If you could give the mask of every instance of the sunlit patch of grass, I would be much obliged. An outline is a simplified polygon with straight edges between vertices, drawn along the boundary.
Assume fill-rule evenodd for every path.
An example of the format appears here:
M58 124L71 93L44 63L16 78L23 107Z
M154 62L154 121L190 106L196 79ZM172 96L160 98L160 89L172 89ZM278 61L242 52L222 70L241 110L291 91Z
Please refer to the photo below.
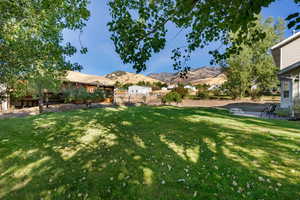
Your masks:
M135 135L134 137L133 135L133 140L136 145L142 148L146 148L144 141L139 137Z
M296 199L300 197L300 124L296 122L258 119L232 116L226 110L198 108L181 108L168 106L160 107L127 107L126 106L98 109L86 109L62 113L54 113L24 118L0 120L0 199L133 199L157 200L186 199L228 199L232 200L243 199L251 200L264 199L276 200L287 199Z
M142 168L144 175L143 174L144 178L144 184L149 185L153 184L152 183L152 181L153 171L149 168Z
M196 163L197 163L199 156L199 146L197 146L189 148L184 148L184 146L182 145L178 145L174 142L172 142L168 140L163 136L160 136L160 140L164 143L179 156L183 159L186 160Z
M21 168L20 168L13 173L13 176L16 178L21 178L29 174L41 165L41 164L45 163L45 162L50 160L50 157L48 156L45 157L40 159L25 166Z

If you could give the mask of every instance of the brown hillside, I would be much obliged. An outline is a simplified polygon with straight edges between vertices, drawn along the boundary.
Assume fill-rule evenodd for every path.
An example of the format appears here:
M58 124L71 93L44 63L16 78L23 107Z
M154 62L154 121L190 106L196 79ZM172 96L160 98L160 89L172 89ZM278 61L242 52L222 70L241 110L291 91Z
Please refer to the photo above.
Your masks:
M191 69L193 70L189 71L186 78L182 78L179 73L164 73L166 72L161 73L157 73L149 74L149 77L157 79L165 82L171 84L181 83L186 84L190 83L194 85L200 84L219 85L220 85L226 81L226 77L222 72L221 68L219 67L200 67L202 68Z
M141 81L153 83L156 82L164 82L144 75L140 74L131 73L123 71L117 71L106 75L105 77L115 82L119 82L122 84L128 84L126 83L136 84Z

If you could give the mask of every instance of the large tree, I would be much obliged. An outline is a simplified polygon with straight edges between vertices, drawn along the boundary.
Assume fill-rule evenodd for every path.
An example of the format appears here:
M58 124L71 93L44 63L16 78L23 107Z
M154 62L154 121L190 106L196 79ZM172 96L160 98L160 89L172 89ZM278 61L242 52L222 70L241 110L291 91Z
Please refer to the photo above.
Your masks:
M257 30L262 30L265 36L263 40L258 41L254 41L248 44L240 44L241 50L236 54L231 54L226 61L225 71L227 75L228 79L224 86L233 98L244 97L246 93L254 98L258 98L265 92L277 87L278 83L277 74L278 70L274 63L270 51L270 47L282 40L284 36L285 26L284 20L280 18L276 21L271 17L264 20L260 19L255 22L256 24L249 32L250 35ZM235 41L236 34L231 33L229 41Z
M217 41L221 41L227 49L223 52L215 51L210 52L215 57L215 61L219 61L240 50L240 44L255 41L265 37L262 31L258 30L250 35L248 30L255 26L256 16L260 13L262 8L267 6L276 0L110 0L109 3L112 20L108 24L112 35L111 37L114 42L116 51L120 56L124 63L132 64L137 73L146 69L146 63L154 53L161 51L166 46L167 23L174 23L179 30L185 29L187 33L185 37L186 39L186 46L177 48L173 50L174 70L185 70L190 68L184 64L190 57L192 52L199 48L203 48L212 42ZM296 26L299 30L299 13L295 13L288 18L290 27ZM228 40L228 33L239 33L234 42ZM299 3L299 0L294 0L295 3Z
M4 84L9 91L17 92L17 88L13 88L21 82L32 80L33 75L39 80L51 77L55 78L55 76L47 76L40 72L41 66L48 73L60 71L79 69L80 65L68 62L66 58L74 54L77 50L71 44L63 42L63 38L62 31L65 29L80 30L84 27L85 23L89 16L89 11L87 10L88 0L16 0L2 0L0 3L0 68L0 84ZM83 47L82 52L86 51Z

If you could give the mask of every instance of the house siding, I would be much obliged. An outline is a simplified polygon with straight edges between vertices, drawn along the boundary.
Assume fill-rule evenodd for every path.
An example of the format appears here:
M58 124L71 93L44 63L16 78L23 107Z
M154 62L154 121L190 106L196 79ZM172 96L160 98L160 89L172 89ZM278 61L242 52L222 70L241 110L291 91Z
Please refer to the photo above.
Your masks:
M281 50L281 61L280 70L281 70L295 63L300 61L300 38L297 38L297 39L282 47Z
M299 78L296 77L300 77L300 67L289 72L288 75L294 78L294 79L289 81L289 85L290 97L288 98L284 98L283 95L283 82L286 80L281 80L281 107L284 108L289 108L293 106L293 104L294 100L299 99L300 99L300 87Z
M279 48L277 48L273 50L272 51L273 58L277 67L280 68L281 64L281 49Z
M150 87L134 86L130 86L128 89L128 93L131 94L139 94L150 95L148 94L153 91L152 90Z

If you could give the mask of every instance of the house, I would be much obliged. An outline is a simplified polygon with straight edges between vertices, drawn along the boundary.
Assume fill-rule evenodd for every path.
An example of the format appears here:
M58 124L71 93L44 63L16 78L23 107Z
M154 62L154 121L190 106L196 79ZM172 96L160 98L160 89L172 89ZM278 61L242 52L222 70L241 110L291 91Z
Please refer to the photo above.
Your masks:
M187 85L185 86L184 87L184 88L189 90L193 92L196 92L197 90L195 86Z
M78 72L70 71L68 71L64 79L63 80L62 91L64 88L75 87L84 87L88 92L92 92L97 88L103 89L106 94L107 99L105 100L108 102L113 102L114 86L114 82L104 77L100 76L86 74ZM30 107L39 105L38 104L38 100L36 97L30 96L26 96L21 99L13 100L11 103L11 105L17 108ZM63 103L64 101L62 93L58 94L49 93L45 91L45 92L49 98L49 102L50 104L59 103Z
M152 93L152 89L151 87L147 87L135 85L131 86L128 89L128 94L131 95L141 94L142 95L149 95L150 93L151 91Z
M178 85L176 84L172 84L174 85L168 85L167 89L170 90L171 90L178 87Z
M64 84L65 87L68 86L85 87L88 92L92 92L97 88L101 88L109 92L113 92L114 88L114 82L102 76L92 75L86 74L79 72L69 71L66 76Z
M69 71L68 73L67 71L66 79L64 83L64 87L84 87L88 92L92 93L98 88L102 89L105 93L107 98L106 101L111 102L113 102L114 88L114 82L109 79L102 76L86 74L79 72Z
M164 91L168 91L168 88L166 87L162 87L161 90Z
M300 89L299 79L300 73L300 32L299 32L286 39L280 42L271 48L271 50L275 63L280 70L278 74L279 79L281 84L281 108L292 108L295 100L300 99L299 93Z
M207 89L210 91L216 90L220 88L220 85L212 85Z

